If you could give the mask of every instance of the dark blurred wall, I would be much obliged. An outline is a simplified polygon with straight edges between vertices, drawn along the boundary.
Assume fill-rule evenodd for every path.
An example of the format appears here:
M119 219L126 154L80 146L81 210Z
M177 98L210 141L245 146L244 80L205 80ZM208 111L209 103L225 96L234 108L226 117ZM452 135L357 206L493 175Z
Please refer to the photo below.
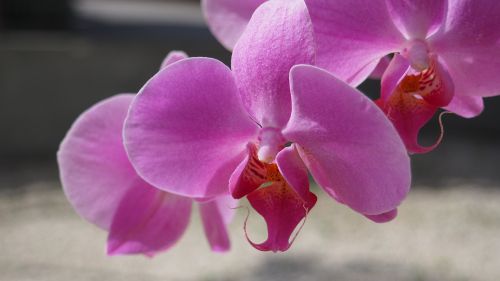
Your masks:
M2 28L7 29L36 29L41 30L52 29L64 29L68 27L72 15L71 10L71 0L1 0L0 5L0 19Z

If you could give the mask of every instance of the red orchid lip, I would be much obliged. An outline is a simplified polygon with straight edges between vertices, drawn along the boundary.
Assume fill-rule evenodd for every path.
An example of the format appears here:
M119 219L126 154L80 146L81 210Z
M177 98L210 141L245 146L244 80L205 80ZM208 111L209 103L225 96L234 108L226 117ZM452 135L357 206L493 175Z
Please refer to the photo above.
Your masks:
M316 204L317 198L313 193L309 193L309 197L306 201L298 195L286 182L280 182L274 182L269 186L254 191L248 194L247 198L251 205L259 214L263 216L266 222L268 231L268 238L263 242L258 244L251 241L246 230L246 220L244 228L247 239L252 246L261 251L271 251L275 252L288 250L301 230L301 225L295 236L291 237L294 231L300 223L305 220L309 212Z
M247 156L241 163L232 175L229 181L230 190L233 197L238 199L246 196L251 205L266 221L268 232L267 240L259 244L251 241L246 231L246 220L244 228L247 239L252 246L261 251L286 251L293 242L294 238L290 239L297 225L305 218L316 202L316 196L309 191L309 182L306 169L299 156L294 146L285 148L279 153L275 163L266 163L258 160L257 145L249 142ZM289 176L293 183L288 183L281 171L287 174L291 173L295 176Z
M394 124L410 153L426 153L431 151L437 147L443 138L443 126L440 118L441 133L436 142L432 145L424 147L418 144L418 135L423 126L428 123L440 107L447 106L453 98L454 86L448 73L444 67L439 63L437 56L431 54L428 67L418 72L414 70L411 74L410 61L397 53L392 60L382 78L382 97L376 102Z

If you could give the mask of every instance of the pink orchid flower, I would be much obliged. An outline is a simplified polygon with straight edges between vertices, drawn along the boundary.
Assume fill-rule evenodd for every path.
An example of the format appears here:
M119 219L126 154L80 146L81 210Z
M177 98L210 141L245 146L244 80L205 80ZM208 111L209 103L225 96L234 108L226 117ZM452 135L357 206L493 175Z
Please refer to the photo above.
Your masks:
M107 99L96 104L81 115L72 126L61 144L58 154L58 160L62 184L67 198L80 216L103 229L109 231L107 253L111 255L140 253L149 256L168 249L178 241L186 229L190 218L192 199L165 192L153 187L138 176L128 159L122 140L123 123L135 94L122 94ZM212 250L219 252L227 251L230 246L226 226L231 220L233 211L229 207L233 200L229 195L198 203L205 232ZM186 56L182 52L172 52L164 62L165 66Z
M157 187L174 194L200 198L218 196L229 192L236 198L246 197L252 206L266 221L268 232L266 242L250 244L262 251L285 251L291 246L291 234L316 203L316 196L309 190L308 169L317 182L329 195L358 212L377 222L389 221L396 216L396 208L407 194L410 184L409 158L396 130L377 106L362 94L323 70L303 63L313 63L315 55L313 35L309 17L303 2L269 1L257 9L235 48L232 59L232 70L219 61L208 58L191 58L182 60L163 69L145 85L132 103L124 128L125 144L131 162L142 177Z
M495 0L350 0L305 0L313 23L317 45L317 65L326 68L338 77L355 86L362 82L374 69L381 59L385 60L387 55L395 54L382 77L381 97L377 102L394 124L410 152L419 153L428 152L437 146L422 147L417 140L420 129L428 122L438 109L442 108L468 118L476 116L483 110L483 97L498 95L500 91L500 82L498 76L500 66L500 2Z

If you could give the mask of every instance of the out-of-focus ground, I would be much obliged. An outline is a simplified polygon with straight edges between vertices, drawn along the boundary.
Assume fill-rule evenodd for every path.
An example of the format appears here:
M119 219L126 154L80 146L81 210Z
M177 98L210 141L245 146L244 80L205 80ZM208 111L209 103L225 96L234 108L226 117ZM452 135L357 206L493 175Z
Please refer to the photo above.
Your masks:
M319 199L294 245L288 252L276 254L259 252L251 247L244 238L242 226L246 210L240 209L231 227L232 251L225 255L210 253L196 214L193 219L186 236L170 251L152 259L141 257L107 257L104 252L106 234L78 217L67 202L57 181L51 180L28 181L17 189L4 189L0 194L0 280L38 281L89 280L161 280L274 281L304 280L335 281L385 281L389 280L408 281L449 281L453 280L500 281L500 189L496 186L485 186L464 184L437 190L418 185L401 207L399 216L395 221L381 225L373 223L331 200L316 188ZM254 240L264 239L262 223L256 214L252 212L249 225L250 235Z

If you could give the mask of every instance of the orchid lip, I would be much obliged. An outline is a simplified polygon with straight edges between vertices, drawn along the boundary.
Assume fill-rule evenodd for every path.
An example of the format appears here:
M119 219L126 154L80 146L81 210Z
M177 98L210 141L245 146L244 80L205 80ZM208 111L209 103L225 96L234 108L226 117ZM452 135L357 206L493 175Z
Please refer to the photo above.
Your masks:
M435 144L427 147L423 147L418 144L418 140L419 132L426 123L430 121L433 115L437 112L440 107L447 106L454 97L453 92L454 85L448 73L436 54L428 53L426 48L421 41L414 41L417 43L404 50L406 58L401 55L397 54L393 60L393 69L389 70L382 83L385 81L385 88L382 99L378 103L395 126L407 146L407 150L411 153L426 153L437 147L441 140L443 131L441 122L440 120L441 134ZM419 70L414 68L415 58L425 58L426 68ZM387 86L392 84L393 88Z
M300 230L301 226L290 241L294 231L301 221L305 222L305 218L316 202L316 196L309 191L309 183L306 169L293 147L282 148L271 163L266 163L258 160L258 143L248 142L248 154L245 160L241 162L229 180L229 186L232 196L239 199L246 196L252 208L263 217L266 222L269 237L263 243L254 243L248 236L246 229L246 219L244 226L246 238L252 246L261 251L286 251L291 245ZM265 149L259 148L261 152L268 152L273 149L277 150L284 145L284 139L279 130L272 128L266 128L261 132L259 141L264 142Z

